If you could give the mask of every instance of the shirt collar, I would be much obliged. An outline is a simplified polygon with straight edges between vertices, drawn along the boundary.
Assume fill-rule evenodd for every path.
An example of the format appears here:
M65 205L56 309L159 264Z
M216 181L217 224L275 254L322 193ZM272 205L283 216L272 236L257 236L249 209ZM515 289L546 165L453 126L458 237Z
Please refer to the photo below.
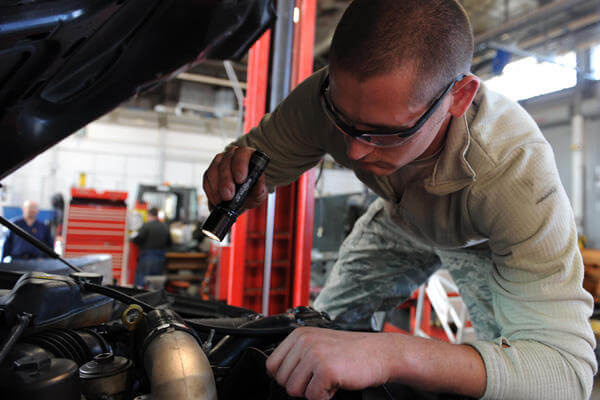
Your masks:
M425 190L430 193L436 195L446 195L460 190L476 180L476 173L466 158L467 153L471 142L471 136L469 128L469 123L475 118L476 108L472 105L461 118L453 118L450 125L446 138L445 146L436 163L433 172L431 176L425 180Z

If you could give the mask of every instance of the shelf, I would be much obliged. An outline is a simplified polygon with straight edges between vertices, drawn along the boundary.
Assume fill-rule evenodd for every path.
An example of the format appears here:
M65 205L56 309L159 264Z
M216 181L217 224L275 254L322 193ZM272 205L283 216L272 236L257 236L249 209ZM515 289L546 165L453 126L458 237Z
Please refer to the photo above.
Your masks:
M180 265L174 264L176 265L167 266L166 269L168 271L173 270L171 271L186 270L204 270L208 267L205 265Z
M203 274L167 274L166 277L168 281L201 281L205 278Z
M203 259L207 258L207 253L197 252L183 253L185 252L167 252L165 255L166 258L175 259Z

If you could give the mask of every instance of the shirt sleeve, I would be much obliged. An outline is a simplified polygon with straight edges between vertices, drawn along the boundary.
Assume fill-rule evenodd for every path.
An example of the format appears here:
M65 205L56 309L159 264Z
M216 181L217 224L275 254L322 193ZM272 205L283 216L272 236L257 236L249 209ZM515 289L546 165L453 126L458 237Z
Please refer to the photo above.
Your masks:
M577 232L570 205L559 178L551 148L547 143L539 142L518 148L490 174L481 178L470 194L469 207L473 224L489 239L494 265L489 281L493 299L493 309L496 320L501 329L501 336L493 342L478 341L471 344L483 357L487 374L487 387L483 399L586 399L590 396L597 367L594 351L595 340L589 321L593 307L593 298L582 287L584 269L577 241Z
M145 242L146 241L149 234L149 230L147 225L143 224L139 231L137 235L130 240L135 244L139 246L142 246Z
M274 187L288 184L294 181L305 171L315 166L326 152L323 135L324 129L330 126L320 105L319 94L320 85L325 76L326 70L320 70L300 84L272 113L265 115L259 125L230 145L247 146L260 150L267 154L271 159L265 173L268 187L271 191Z
M13 236L13 232L9 231L3 246L2 257L2 259L12 254Z

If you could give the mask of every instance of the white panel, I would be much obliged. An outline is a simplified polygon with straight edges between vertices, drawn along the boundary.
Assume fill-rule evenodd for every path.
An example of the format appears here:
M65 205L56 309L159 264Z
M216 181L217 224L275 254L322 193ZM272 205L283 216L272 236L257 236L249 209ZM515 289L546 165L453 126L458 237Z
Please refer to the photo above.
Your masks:
M128 142L142 144L158 145L159 129L153 129L120 125L113 124L91 123L86 128L86 137L92 139L107 140L117 142Z
M126 159L125 170L127 177L139 177L143 179L150 179L154 180L159 178L159 170L160 164L158 158L150 157L129 157Z
M358 179L351 170L343 169L329 169L323 171L320 181L317 186L316 197L355 193L359 193L363 191L364 185Z
M123 174L125 170L126 162L126 157L122 156L100 154L95 156L95 168L96 172L101 173L99 172L108 173Z
M166 181L173 185L194 186L198 183L193 181L193 174L192 167L188 162L167 161L165 164L165 177Z

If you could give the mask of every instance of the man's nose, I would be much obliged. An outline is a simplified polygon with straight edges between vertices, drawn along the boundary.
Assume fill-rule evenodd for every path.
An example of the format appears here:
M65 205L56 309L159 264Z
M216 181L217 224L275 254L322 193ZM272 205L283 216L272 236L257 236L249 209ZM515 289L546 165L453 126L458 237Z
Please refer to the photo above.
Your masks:
M345 136L346 152L348 157L353 160L360 160L362 159L374 150L374 148L353 138L349 136Z

